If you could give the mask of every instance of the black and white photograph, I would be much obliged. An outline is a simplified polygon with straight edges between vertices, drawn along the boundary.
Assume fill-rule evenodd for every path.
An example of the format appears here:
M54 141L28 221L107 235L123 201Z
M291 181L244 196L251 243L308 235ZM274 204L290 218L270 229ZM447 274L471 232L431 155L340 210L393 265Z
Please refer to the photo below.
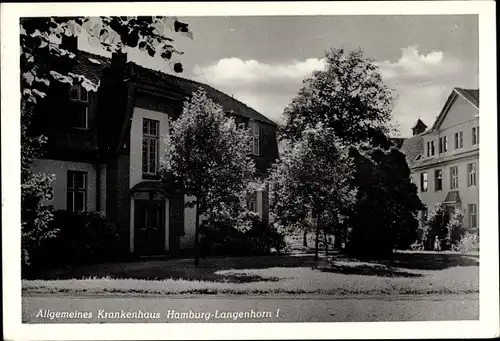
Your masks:
M498 191L495 29L494 1L402 2L304 3L198 3L2 4L2 205L4 326L9 319L8 339L62 339L257 338L498 337Z

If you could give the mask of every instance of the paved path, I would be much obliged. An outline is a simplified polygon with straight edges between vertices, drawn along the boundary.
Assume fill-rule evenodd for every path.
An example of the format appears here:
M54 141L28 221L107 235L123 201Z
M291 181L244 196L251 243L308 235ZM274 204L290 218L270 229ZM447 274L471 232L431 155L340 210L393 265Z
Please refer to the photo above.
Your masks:
M175 322L311 322L357 322L380 321L412 321L475 320L479 319L479 294L466 295L414 296L382 297L346 297L318 296L314 297L296 296L292 297L288 296L278 297L274 296L256 297L231 296L223 297L218 296L176 297L140 297L128 298L97 296L78 297L66 296L23 296L23 323L62 323L95 322L99 323L112 322L118 323ZM56 317L56 313L69 315Z

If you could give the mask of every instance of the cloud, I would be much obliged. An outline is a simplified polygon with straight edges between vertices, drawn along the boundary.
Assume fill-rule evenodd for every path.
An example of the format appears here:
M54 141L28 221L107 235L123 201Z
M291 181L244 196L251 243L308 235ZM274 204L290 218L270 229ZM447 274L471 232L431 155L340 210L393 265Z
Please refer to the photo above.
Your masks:
M301 87L303 80L311 76L313 71L323 69L325 65L325 59L310 58L303 61L293 61L286 63L279 63L271 64L260 62L256 60L242 60L234 57L222 59L211 65L205 66L195 66L193 73L196 80L209 84L220 90L232 95L237 99L252 107L273 120L280 121L283 110L289 103Z
M385 61L377 63L381 74L387 85L396 90L398 98L393 111L393 121L399 125L401 136L409 136L413 125L419 118L430 127L438 115L444 103L454 87L477 87L477 71L470 68L462 61L441 51L432 51L426 54L420 52L416 45L401 49L401 54L398 60L394 62Z
M460 60L441 51L432 51L428 53L421 53L416 45L401 49L401 53L395 61L387 61L377 62L381 74L386 84L395 90L398 97L393 113L393 121L400 129L401 136L408 136L411 132L411 127L419 117L430 127L433 123L446 99L454 87L477 87L478 78L476 69L470 67ZM255 60L243 60L235 57L222 59L212 64L204 66L196 66L193 71L194 77L198 81L209 84L222 91L231 95L275 121L282 122L282 113L284 109L292 100L302 86L302 81L311 76L313 71L324 69L325 65L325 59L311 58L301 61L294 60L289 62L269 64Z

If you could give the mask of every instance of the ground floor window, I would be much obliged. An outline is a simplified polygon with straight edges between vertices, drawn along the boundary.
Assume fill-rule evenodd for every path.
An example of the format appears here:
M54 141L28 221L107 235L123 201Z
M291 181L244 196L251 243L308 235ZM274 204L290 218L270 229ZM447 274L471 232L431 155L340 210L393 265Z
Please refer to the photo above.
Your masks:
M475 204L469 204L468 207L468 216L469 224L470 228L477 228L477 205Z
M87 210L87 172L75 171L68 171L67 178L67 210L72 212L85 211Z

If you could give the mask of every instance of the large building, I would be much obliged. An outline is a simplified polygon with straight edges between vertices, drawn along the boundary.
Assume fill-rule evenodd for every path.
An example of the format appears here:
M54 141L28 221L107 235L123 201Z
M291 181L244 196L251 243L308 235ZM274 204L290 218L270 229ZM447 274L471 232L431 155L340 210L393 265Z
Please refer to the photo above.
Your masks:
M439 203L444 203L450 212L458 208L464 212L464 225L470 232L477 232L479 227L479 90L455 88L449 96L439 115L430 129L419 119L413 128L413 137L404 140L401 148L406 154L412 175L412 180L417 186L420 199L427 207L420 215L421 222L425 221L430 211Z
M48 137L47 153L33 164L33 170L54 174L56 178L53 188L48 189L45 203L57 210L82 211L102 211L110 221L115 222L129 243L129 252L139 255L152 255L173 253L192 247L194 235L195 208L183 207L187 197L167 182L160 181L159 172L160 158L165 151L166 143L165 137L169 132L169 124L179 116L185 99L201 86L213 101L222 105L226 113L233 116L237 123L245 123L252 128L254 138L249 149L255 162L259 177L265 176L268 168L278 157L275 123L239 101L207 85L143 67L132 62L127 62L126 54L116 53L108 58L77 50L77 39L64 39L64 47L77 55L69 66L73 73L81 74L98 86L96 91L88 91L80 85L71 86L61 82L52 82L49 94L36 114L32 125L34 134L43 134ZM258 191L249 199L250 207L264 219L268 219L268 196L266 191Z

